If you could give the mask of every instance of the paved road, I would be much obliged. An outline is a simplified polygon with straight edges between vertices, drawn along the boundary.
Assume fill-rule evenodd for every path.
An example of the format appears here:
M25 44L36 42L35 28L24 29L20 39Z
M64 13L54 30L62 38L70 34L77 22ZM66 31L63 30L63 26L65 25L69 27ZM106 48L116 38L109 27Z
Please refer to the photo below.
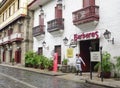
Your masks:
M26 84L16 79L1 73L0 74L0 88L32 88L34 87L28 84Z
M34 72L23 70L18 69L9 67L0 66L0 88L106 88L108 87L104 87L88 84L84 83L80 83L66 80L58 78L54 76L50 76L41 74Z

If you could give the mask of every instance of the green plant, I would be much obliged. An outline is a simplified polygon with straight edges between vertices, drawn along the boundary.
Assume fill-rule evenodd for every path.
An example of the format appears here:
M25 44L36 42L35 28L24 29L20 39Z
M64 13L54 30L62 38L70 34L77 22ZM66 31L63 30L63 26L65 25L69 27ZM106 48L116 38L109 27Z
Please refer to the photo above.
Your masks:
M120 55L118 58L117 56L117 61L116 66L118 71L120 71Z
M115 70L115 74L116 78L120 78L120 56L115 57L116 59Z
M67 65L68 63L68 59L63 59L62 63L63 65Z
M28 51L25 55L25 66L30 67L32 67L34 63L34 58L36 55L37 54L32 51Z
M48 68L48 58L42 55L40 55L40 63L41 61L40 67L41 69Z
M48 69L51 70L53 69L53 60L49 59L48 62Z
M34 58L33 56L32 65L36 68L38 68L41 63L40 60L40 56L36 54L35 54Z
M112 67L113 65L110 61L110 57L111 57L110 53L106 52L104 52L102 56L102 71L105 72L111 72ZM98 70L99 67L101 67L101 62L97 63L94 67L95 70Z

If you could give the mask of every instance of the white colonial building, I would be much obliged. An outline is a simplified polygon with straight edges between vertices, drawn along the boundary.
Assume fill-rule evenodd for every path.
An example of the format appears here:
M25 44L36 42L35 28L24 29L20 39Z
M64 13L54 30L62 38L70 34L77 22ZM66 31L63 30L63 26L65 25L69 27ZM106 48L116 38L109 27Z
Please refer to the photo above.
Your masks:
M33 33L34 39L33 46L33 50L48 57L52 57L54 51L58 53L58 64L62 64L61 63L64 58L68 58L69 59L69 63L70 65L74 65L75 61L75 57L76 53L80 53L81 56L85 62L87 66L87 67L82 70L86 71L89 71L90 56L90 52L89 47L92 47L92 51L94 52L98 52L100 51L99 47L102 46L102 51L107 51L111 54L112 58L111 60L115 60L113 58L114 56L118 56L120 55L119 50L120 52L120 25L119 27L120 19L120 4L119 6L120 0L33 0L33 2L28 5L28 9L32 11L34 11L34 22ZM107 39L105 39L104 35L106 31L106 29L108 33L111 33L111 38ZM97 62L92 62L92 68L96 63ZM63 39L68 41L67 43L63 42Z

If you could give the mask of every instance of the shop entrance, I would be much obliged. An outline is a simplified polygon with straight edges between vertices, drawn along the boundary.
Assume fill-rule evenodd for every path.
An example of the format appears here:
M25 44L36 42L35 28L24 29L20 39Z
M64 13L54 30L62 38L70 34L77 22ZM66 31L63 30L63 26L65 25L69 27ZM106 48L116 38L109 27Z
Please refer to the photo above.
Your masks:
M57 46L55 46L55 52L58 53L58 64L61 64L61 46L59 45Z
M79 42L80 46L80 54L82 58L86 64L86 67L83 66L83 64L82 64L83 72L89 72L90 70L90 54L89 47L91 46L92 47L92 51L99 51L99 39L95 39L93 40L89 40L81 41ZM94 67L96 63L99 63L97 62L92 62L92 71L94 71Z

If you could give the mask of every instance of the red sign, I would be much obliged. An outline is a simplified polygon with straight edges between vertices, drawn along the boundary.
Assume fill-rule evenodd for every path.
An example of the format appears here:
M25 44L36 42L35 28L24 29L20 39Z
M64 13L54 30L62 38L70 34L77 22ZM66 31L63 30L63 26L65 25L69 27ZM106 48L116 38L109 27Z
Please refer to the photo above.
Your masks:
M99 31L91 31L93 32L89 32L78 34L74 34L74 39L75 41L79 40L83 40L94 39L98 39L100 35L99 36Z

